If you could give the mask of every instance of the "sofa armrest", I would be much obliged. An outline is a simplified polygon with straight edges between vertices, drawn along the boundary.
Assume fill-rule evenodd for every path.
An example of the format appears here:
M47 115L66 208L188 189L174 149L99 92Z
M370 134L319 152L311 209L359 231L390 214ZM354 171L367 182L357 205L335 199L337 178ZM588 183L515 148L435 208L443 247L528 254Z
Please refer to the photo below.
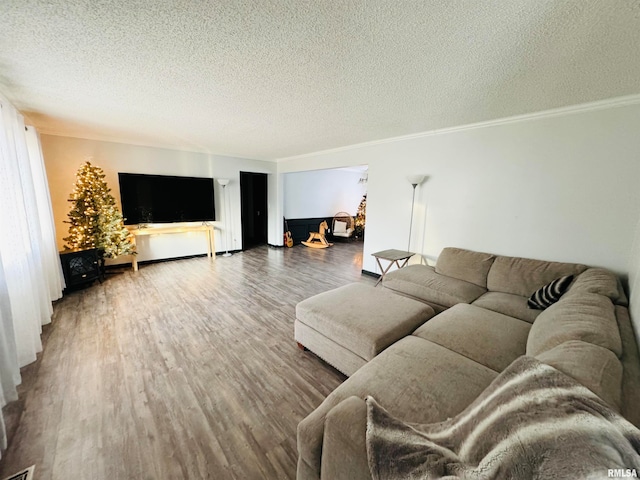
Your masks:
M640 428L640 410L637 403L640 396L640 354L629 314L629 310L625 307L621 306L616 306L616 316L621 336L623 347L623 353L621 360L623 367L622 400L621 412L631 423Z
M325 422L321 469L321 480L372 480L369 468L366 447L367 408L365 402L359 397L353 396L344 400L334 407L326 416Z

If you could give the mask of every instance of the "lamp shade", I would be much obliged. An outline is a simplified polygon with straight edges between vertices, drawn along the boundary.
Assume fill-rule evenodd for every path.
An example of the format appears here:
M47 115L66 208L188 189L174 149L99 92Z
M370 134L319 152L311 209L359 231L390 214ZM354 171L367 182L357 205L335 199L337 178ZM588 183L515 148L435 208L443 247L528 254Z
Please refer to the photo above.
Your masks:
M421 184L424 180L425 176L423 175L411 175L407 176L407 181L408 179L409 183L415 186Z
M218 184L219 184L224 187L225 186L229 184L230 180L226 178L218 178L217 180Z

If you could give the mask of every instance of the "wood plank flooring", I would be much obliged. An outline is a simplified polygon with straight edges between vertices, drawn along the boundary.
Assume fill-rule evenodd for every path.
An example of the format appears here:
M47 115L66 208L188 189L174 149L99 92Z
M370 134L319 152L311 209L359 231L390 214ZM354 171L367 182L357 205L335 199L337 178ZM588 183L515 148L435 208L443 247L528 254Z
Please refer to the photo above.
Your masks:
M293 338L294 306L304 298L355 281L375 284L375 279L361 275L362 243L353 242L322 250L297 246L291 249L260 247L212 262L202 257L140 266L140 271L108 276L105 282L67 295L55 305L53 323L43 333L44 349L37 363L23 370L25 388L21 388L22 415L0 467L0 479L35 463L37 479L295 479L296 458L296 425L346 378L309 352L299 351Z

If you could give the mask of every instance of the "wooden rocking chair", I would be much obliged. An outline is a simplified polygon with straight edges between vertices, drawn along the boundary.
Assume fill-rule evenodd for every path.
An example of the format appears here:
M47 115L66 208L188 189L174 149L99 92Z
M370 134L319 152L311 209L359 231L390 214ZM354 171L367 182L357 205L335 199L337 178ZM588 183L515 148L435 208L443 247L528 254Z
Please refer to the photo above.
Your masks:
M311 232L307 241L302 241L301 243L306 246L312 248L326 248L331 247L334 243L329 243L326 239L325 233L328 228L328 225L326 221L322 221L319 226L319 232Z

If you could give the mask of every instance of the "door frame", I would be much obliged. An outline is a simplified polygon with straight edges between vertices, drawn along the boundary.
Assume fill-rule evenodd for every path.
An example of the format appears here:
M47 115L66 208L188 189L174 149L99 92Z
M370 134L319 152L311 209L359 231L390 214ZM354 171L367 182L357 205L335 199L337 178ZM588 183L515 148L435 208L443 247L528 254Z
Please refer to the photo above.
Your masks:
M240 185L240 205L241 227L242 251L246 250L255 246L264 244L268 244L269 221L268 212L268 173L255 172L239 171ZM247 242L247 233L250 229L255 229L256 226L253 218L247 218L245 210L246 195L248 194L247 178L252 180L259 179L264 183L264 208L259 210L264 212L264 221L260 222L264 225L264 232L260 232L260 236L264 238L264 242L256 243L251 243ZM256 188L253 187L251 194L256 193ZM251 226L247 223L251 221Z

